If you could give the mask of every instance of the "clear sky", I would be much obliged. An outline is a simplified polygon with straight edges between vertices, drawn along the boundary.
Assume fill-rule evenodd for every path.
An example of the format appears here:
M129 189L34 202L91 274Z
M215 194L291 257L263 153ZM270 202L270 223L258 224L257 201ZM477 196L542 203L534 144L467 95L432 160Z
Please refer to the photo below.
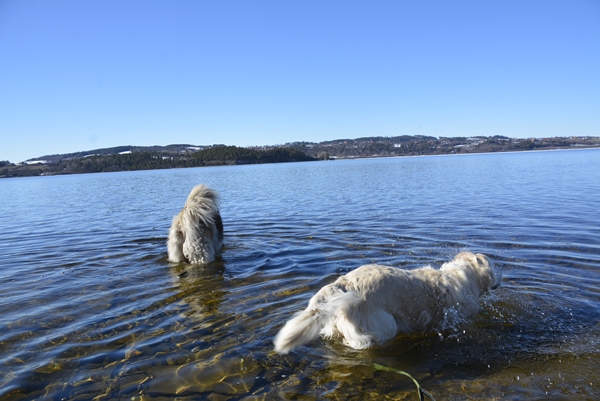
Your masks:
M282 144L286 142L397 135L538 137L583 135L600 136L600 0L356 1L298 0L220 1L0 0L0 159L16 162L41 156L122 145L221 144L242 146Z

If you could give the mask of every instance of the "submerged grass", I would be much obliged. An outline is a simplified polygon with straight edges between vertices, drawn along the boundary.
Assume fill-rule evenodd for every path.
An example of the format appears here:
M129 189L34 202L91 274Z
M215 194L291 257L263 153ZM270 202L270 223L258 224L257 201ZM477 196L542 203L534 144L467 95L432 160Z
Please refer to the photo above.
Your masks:
M424 401L424 395L428 397L431 401L436 401L432 395L421 387L417 380L413 378L410 374L404 371L387 367L379 364L374 364L374 367L378 370L394 372L407 377L413 381L417 389L419 396L420 401Z

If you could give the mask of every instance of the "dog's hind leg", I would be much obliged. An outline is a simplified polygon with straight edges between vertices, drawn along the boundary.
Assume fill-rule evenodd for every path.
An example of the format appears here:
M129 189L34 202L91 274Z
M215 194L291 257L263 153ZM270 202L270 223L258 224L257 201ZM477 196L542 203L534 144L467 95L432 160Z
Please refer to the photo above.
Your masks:
M168 253L168 261L176 263L181 263L186 261L183 251L183 245L185 240L182 231L178 229L176 222L174 221L172 226L169 231L168 239L167 243Z
M343 343L355 349L365 349L370 347L373 342L371 336L363 332L358 328L356 324L349 320L345 315L342 314L336 318L335 325L337 332L340 333L343 338Z
M346 344L355 349L364 349L369 347L376 343L380 344L396 336L398 328L397 324L393 316L389 313L381 309L369 309L359 308L354 310L348 310L338 316L336 322L336 328L342 335Z
M199 232L193 232L188 235L186 240L183 245L183 253L188 261L193 264L205 264L213 261L215 252L213 248L213 243L207 236L211 233L204 229Z

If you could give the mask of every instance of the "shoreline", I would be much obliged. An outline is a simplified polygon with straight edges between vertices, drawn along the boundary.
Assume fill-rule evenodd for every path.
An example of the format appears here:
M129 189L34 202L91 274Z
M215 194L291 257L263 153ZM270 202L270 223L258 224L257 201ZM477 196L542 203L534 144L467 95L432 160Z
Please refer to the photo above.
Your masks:
M120 172L135 171L164 170L179 169L243 165L260 164L272 164L317 161L365 160L374 159L393 159L415 157L440 157L480 155L528 153L543 152L573 151L592 150L599 150L600 146L584 146L576 146L557 148L517 150L478 152L461 152L457 153L406 155L359 156L353 157L330 157L326 159L313 158L312 160L292 160L269 162L246 163L235 161L219 161L207 165L197 166L179 166L156 168L148 168L111 171L79 172L68 173L60 172L47 172L42 171L38 174L4 175L0 175L0 179L35 177L42 177L79 174L90 174ZM44 168L44 166L51 166L55 164L34 164L22 165L16 165L16 171L33 172Z
M353 160L376 159L420 157L441 157L464 156L482 155L505 154L528 153L544 152L567 151L598 150L600 150L600 146L591 146L589 147L566 148L546 149L522 150L499 151L495 152L481 152L459 153L437 154L410 155L392 156L374 156L358 157L332 158L328 161L345 160ZM316 160L320 162L324 160Z

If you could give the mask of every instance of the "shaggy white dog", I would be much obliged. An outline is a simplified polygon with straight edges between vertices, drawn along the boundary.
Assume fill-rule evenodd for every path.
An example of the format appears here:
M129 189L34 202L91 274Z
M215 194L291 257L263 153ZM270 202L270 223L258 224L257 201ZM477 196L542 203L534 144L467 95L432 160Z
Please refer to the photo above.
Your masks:
M413 270L408 270L378 265L365 265L339 278L333 283L325 286L312 297L307 308L288 321L276 336L274 343L276 351L283 354L322 335L327 338L338 335L342 337L345 344L355 349L365 349L376 343L382 343L401 333L420 331L443 321L445 309L453 308L463 317L476 313L480 309L479 300L481 295L500 285L501 272L494 270L492 262L484 255L463 252L437 270L429 266Z
M169 232L167 244L169 261L178 263L185 262L196 264L204 264L212 262L222 245L223 237L223 225L219 210L219 196L217 192L204 185L198 185L192 189L183 208L179 214L174 217Z

